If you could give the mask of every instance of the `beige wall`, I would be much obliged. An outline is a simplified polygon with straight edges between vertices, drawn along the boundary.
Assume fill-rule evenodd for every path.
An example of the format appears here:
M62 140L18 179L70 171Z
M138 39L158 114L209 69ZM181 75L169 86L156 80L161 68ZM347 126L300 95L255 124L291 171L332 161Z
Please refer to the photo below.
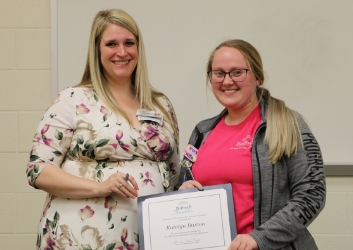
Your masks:
M0 181L0 250L14 249L19 250L35 249L37 223L44 198L44 193L30 187L27 183L25 174L26 164L31 144L31 140L38 122L51 100L50 63L50 0L0 0L0 82L1 86L0 97L0 164L1 168ZM320 216L310 227L320 249L352 249L353 243L353 177L328 177L327 181L328 191L326 207Z

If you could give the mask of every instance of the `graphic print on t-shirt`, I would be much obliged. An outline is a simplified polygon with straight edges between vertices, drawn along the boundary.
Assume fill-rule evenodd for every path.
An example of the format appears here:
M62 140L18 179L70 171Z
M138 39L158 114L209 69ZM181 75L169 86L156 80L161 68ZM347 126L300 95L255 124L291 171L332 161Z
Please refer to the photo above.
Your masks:
M251 148L252 147L253 139L251 136L252 135L247 135L245 138L240 141L237 142L235 146L230 148L232 150L236 150L243 149L247 150Z

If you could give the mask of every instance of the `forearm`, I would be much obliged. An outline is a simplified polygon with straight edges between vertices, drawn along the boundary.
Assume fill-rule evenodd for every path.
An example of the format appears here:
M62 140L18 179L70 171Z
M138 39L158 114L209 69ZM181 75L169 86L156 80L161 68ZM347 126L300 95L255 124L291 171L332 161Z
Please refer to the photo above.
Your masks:
M39 174L35 182L35 186L40 189L56 196L66 198L82 199L84 198L101 197L105 195L99 192L99 187L100 183L92 180L82 178L72 175L53 165L49 165Z
M289 188L291 198L285 206L279 210L270 219L259 226L250 234L258 243L260 249L278 249L295 240L311 224L324 208L326 200L326 188L322 157L319 146L315 138L310 132L302 133L304 149L286 159L286 164L288 171Z

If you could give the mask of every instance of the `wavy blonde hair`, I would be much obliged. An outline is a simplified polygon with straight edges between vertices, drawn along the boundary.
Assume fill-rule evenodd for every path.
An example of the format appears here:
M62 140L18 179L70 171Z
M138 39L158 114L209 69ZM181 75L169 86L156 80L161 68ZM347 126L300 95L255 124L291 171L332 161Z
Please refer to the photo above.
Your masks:
M238 39L228 40L223 42L214 49L209 58L207 65L207 72L212 71L212 64L215 53L222 47L231 47L239 50L243 55L255 77L255 79L259 81L256 91L259 100L262 98L268 102L268 109L266 117L267 123L267 127L265 135L265 141L269 147L269 161L273 164L279 160L284 155L288 157L297 151L299 145L297 138L301 136L298 122L299 114L286 106L284 101L272 97L269 91L265 88L263 86L265 79L262 60L258 50L249 43L243 40Z
M116 24L128 30L134 35L137 42L138 55L138 60L137 65L132 75L132 84L134 88L135 94L139 99L141 107L152 110L156 107L160 109L164 115L165 121L170 124L173 129L176 140L178 140L178 129L172 117L158 100L158 98L163 96L169 101L166 96L152 87L148 78L146 58L142 35L137 24L131 16L123 10L117 9L108 9L110 10L99 11L96 15L93 21L90 34L87 59L85 69L81 81L78 86L93 88L98 98L110 108L114 112L123 116L129 123L131 126L131 121L125 112L119 106L112 94L107 84L103 71L103 67L100 58L100 44L103 32L109 24Z

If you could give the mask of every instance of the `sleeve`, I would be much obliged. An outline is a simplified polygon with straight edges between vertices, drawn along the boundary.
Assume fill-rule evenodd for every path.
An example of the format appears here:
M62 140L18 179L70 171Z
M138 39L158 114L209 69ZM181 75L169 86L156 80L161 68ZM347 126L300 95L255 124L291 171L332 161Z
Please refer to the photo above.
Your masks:
M171 132L171 136L173 136L173 140L169 140L171 141L171 155L168 157L167 162L167 166L169 170L170 181L170 185L167 189L168 192L173 191L178 183L178 181L180 173L180 166L181 168L180 162L179 141L179 132L177 118L173 107L171 102L170 101L167 97L165 97L166 103L166 107L165 105L166 110L170 117L173 124L168 124L175 132Z
M71 141L76 122L76 111L74 89L72 88L67 88L59 94L49 107L43 116L38 126L34 137L30 154L30 158L27 167L26 172L29 185L35 187L35 181L43 169L48 165L52 165L60 167L70 146Z
M326 188L322 155L319 145L317 141L304 121L300 119L299 123L301 132L301 141L298 137L298 142L303 144L303 147L299 146L297 152L291 156L286 158L286 166L281 167L288 167L288 174L290 193L291 197L286 206L280 210L267 221L253 230L250 234L256 241L260 249L279 249L289 244L297 239L298 235L304 235L307 228L315 219L324 208L326 200Z

